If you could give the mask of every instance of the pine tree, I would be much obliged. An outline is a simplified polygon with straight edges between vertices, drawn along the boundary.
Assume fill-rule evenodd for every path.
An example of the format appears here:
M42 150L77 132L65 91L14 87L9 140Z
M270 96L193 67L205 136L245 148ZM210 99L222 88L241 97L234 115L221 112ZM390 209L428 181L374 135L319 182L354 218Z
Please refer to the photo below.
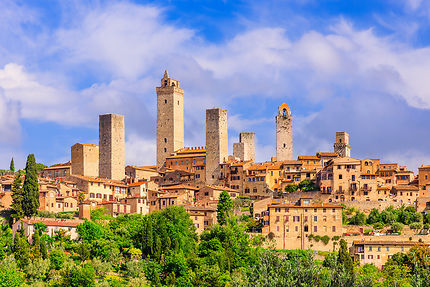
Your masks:
M347 246L347 242L343 239L341 239L340 242L340 248L338 253L338 257L337 259L339 264L343 265L346 271L352 274L353 272L353 263L352 259L349 254Z
M219 224L221 225L225 225L227 221L227 219L231 214L232 208L233 210L233 205L232 201L228 192L224 190L220 195L220 196L217 208L217 219Z
M12 156L12 158L10 164L10 170L13 172L15 172L14 160Z
M16 219L20 219L20 218L24 217L23 206L23 190L22 185L21 172L18 172L18 173L15 177L12 187L12 207L11 205L12 214L11 216Z
M25 178L23 186L23 204L22 204L25 217L31 217L35 215L40 205L39 198L39 192L38 177L36 169L36 164L34 154L30 154L27 159L25 171Z

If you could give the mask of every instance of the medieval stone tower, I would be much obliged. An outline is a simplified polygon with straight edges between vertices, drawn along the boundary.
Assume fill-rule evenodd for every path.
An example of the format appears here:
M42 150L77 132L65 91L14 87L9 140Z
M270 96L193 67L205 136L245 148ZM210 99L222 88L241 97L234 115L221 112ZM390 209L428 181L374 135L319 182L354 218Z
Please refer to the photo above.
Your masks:
M95 144L89 144L77 143L71 147L71 174L85 176L95 177L99 176L99 146Z
M251 132L242 132L239 136L239 143L234 143L233 146L233 155L238 158L242 161L255 161L255 133Z
M125 176L125 145L124 122L124 116L115 114L99 115L99 178L107 178L117 180L123 180Z
M215 108L213 109L207 109L206 112L206 184L217 184L220 174L220 165L228 156L228 145L227 122L227 111L222 109Z
M157 167L161 168L165 163L166 158L171 155L175 151L184 147L184 105L183 107L184 90L179 87L179 81L174 80L169 77L167 70L166 69L164 76L161 80L161 86L156 88L157 98Z
M334 144L334 152L340 156L341 157L350 157L351 146L349 144L349 134L346 132L336 132L336 141Z
M293 156L293 143L292 118L290 108L287 104L284 103L278 107L278 114L276 117L276 151L277 161L292 160Z

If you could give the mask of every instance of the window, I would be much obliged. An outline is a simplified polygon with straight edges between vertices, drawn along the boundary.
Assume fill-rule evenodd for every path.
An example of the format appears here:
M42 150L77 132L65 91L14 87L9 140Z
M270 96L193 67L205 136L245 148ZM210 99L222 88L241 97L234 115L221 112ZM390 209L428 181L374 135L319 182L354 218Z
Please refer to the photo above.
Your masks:
M317 222L317 216L314 216L314 222Z
M332 232L336 232L336 226L332 226Z
M276 229L278 233L280 230L280 226L277 226Z
M339 179L342 179L342 174L339 174Z
M298 226L295 226L295 231L298 232Z
M369 251L372 251L372 246L369 246Z
M317 226L314 226L314 232L317 232Z
M167 138L164 138L164 142L167 143Z
M163 101L166 103L164 104L167 104L167 100Z

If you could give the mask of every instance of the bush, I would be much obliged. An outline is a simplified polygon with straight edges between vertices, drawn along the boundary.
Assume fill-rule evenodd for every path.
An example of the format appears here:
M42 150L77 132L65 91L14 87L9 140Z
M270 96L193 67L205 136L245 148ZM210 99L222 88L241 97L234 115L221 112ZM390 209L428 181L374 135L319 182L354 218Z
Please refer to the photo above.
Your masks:
M410 229L414 230L418 230L422 229L422 223L418 222L414 222L409 225Z
M54 250L49 253L49 257L51 264L51 268L58 270L60 270L63 266L66 259L66 257L65 253L61 250L55 249L57 250Z
M379 230L384 228L384 224L382 222L378 222L374 224L373 227L374 229L378 229Z
M93 268L89 265L87 264L83 267L74 266L76 267L74 268L68 268L64 271L62 273L62 284L59 286L78 287L84 286L88 287L92 287L95 286L95 272Z
M321 240L326 246L330 240L330 237L327 235L325 235L321 237Z
M403 224L399 222L396 222L391 225L391 229L395 232L399 232L402 231L404 225Z
M368 235L374 230L370 229L365 229L364 232L365 235Z
M90 264L94 269L97 276L102 277L106 276L106 274L112 270L112 265L108 262L102 261L98 258L94 258L91 262Z
M126 273L128 277L136 278L141 276L144 271L144 267L141 261L137 260L126 261Z
M50 260L48 259L42 260L44 259L35 259L29 264L25 267L25 272L29 278L33 280L40 281L45 279L50 269Z

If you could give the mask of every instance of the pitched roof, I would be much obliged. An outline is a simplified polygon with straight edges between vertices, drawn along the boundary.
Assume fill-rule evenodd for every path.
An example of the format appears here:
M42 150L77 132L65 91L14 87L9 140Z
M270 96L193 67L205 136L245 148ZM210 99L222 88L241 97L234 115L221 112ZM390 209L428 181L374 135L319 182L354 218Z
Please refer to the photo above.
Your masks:
M404 241L387 241L377 240L373 241L367 240L359 241L361 240L355 240L354 242L353 240L353 245L363 245L361 244L368 245L409 245L407 246L416 245L429 245L422 242Z
M181 189L198 190L198 188L191 186L183 184L177 184L179 185L174 185L170 186L162 187L163 190L170 190Z
M143 181L141 182L137 182L131 183L127 185L129 187L133 187L142 185L147 183L151 181Z
M47 218L41 218L37 219L20 219L24 222L31 225L35 223L42 223L48 226L54 226L71 227L75 227L84 222L84 220L80 220L74 219L76 220L56 219L58 220Z

